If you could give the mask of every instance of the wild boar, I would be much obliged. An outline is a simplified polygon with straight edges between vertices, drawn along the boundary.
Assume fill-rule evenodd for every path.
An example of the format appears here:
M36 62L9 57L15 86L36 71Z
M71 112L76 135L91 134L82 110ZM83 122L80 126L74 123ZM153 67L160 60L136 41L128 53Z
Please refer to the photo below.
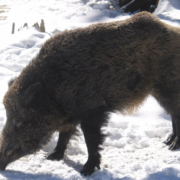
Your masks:
M153 13L157 7L160 0L119 0L119 6L120 6L122 11L125 12L130 12L132 13L139 10L140 11L145 11Z
M76 131L76 127L79 123L84 135L88 153L88 159L81 171L84 176L89 175L93 173L96 167L100 169L100 155L99 151L105 137L101 131L101 127L107 122L109 113L117 111L124 112L130 109L131 110L143 101L150 94L155 97L166 111L171 114L173 125L173 131L165 143L170 145L170 149L174 150L180 147L180 82L180 28L168 25L160 21L157 17L146 12L142 12L126 20L115 22L94 24L87 27L63 32L51 38L44 44L35 58L25 67L20 75L9 83L9 88L3 100L7 115L7 120L0 137L0 169L4 170L9 163L16 160L21 157L35 152L48 142L51 136L55 131L59 131L59 138L56 149L46 158L52 160L62 160L67 144Z

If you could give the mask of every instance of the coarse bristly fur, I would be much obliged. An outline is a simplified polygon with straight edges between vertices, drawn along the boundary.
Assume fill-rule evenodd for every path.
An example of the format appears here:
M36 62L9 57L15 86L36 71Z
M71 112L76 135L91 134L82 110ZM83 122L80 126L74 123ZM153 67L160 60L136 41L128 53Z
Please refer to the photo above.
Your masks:
M11 162L27 154L33 153L47 143L53 132L59 131L59 138L56 149L46 158L52 160L58 160L62 159L67 145L72 135L76 134L76 127L79 123L84 135L89 155L86 163L81 171L82 175L89 175L93 173L96 167L100 169L100 156L99 151L105 137L101 131L101 127L108 121L108 113L116 111L124 112L129 109L133 109L145 99L149 94L153 95L172 117L173 125L173 133L170 135L165 143L170 145L170 149L177 149L180 145L180 115L179 111L180 101L180 28L170 26L158 20L158 18L146 12L142 12L124 21L119 21L107 23L99 23L85 28L81 28L64 32L49 39L42 47L39 53L13 82L11 81L10 86L4 98L4 103L7 114L7 121L1 134L0 153L0 169L4 169Z

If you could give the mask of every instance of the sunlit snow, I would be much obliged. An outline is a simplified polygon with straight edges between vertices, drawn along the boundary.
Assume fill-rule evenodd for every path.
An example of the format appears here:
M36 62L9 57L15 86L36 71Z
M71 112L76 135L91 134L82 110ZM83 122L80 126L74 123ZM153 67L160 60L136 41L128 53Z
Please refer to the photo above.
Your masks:
M154 98L150 95L134 115L111 114L108 126L103 128L104 132L108 135L103 145L102 155L101 170L97 170L89 177L83 177L79 172L87 159L87 150L81 130L78 137L72 139L69 144L64 159L60 161L51 161L45 159L49 151L53 150L58 137L55 133L53 138L45 148L35 154L24 157L8 165L6 171L0 172L0 180L22 180L29 179L33 180L37 179L46 180L119 180L176 180L180 178L180 151L169 151L167 146L163 142L171 131L171 118L160 106ZM9 12L1 14L7 16L6 20L0 22L0 131L6 120L5 110L2 101L4 94L7 90L7 83L10 78L18 75L28 63L38 52L43 43L53 35L61 32L66 29L70 29L87 26L92 23L122 20L128 18L133 15L120 13L116 0L51 0L47 1L43 0L1 0L0 5L6 5L10 8ZM180 0L162 0L155 12L162 21L176 26L180 26ZM45 22L46 33L39 32L31 26L36 22L40 22L43 18ZM11 27L13 22L15 22L15 34L11 36ZM19 32L18 29L22 27L24 23L28 23L28 28L22 28Z

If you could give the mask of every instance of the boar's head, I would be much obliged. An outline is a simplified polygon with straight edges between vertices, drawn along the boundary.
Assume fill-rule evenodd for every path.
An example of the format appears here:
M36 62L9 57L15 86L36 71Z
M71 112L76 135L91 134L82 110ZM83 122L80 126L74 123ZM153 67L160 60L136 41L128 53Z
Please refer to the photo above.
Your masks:
M20 87L18 80L15 80L15 82L11 84L4 98L3 102L6 110L6 114L7 118L5 126L3 128L0 138L0 170L4 170L9 163L18 159L26 155L33 153L38 150L44 145L48 142L52 134L55 130L55 126L59 126L55 122L59 117L55 110L55 108L45 92L44 88L43 88L41 83L37 82L30 85L30 86L23 90Z

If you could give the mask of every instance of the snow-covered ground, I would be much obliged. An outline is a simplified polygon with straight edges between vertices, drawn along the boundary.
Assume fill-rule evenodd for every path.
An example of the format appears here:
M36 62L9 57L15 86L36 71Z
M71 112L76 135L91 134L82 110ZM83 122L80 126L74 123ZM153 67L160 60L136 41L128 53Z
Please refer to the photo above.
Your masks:
M48 151L52 150L56 144L57 134L55 134L51 142L42 150L34 155L30 155L22 158L9 165L6 171L0 173L0 180L22 180L29 179L33 180L37 179L46 180L121 180L176 180L180 178L180 151L169 151L167 146L162 143L171 131L171 117L161 108L153 97L149 97L135 114L124 116L120 114L112 114L108 126L103 128L105 133L109 135L106 139L103 145L104 150L101 151L102 156L101 171L97 170L91 177L84 177L78 174L87 158L87 152L85 143L81 131L77 139L72 139L68 147L64 160L60 161L51 161L44 159ZM6 120L5 110L2 103L3 96L7 89L7 82L13 76L17 76L28 63L37 53L44 42L54 34L67 29L86 26L93 23L120 20L130 17L130 14L121 14L118 10L117 0L51 0L47 1L43 0L1 0L0 5L6 5L11 8L9 12L1 14L0 15L7 16L6 20L0 22L0 131ZM176 26L180 26L180 0L162 0L155 12L162 20ZM39 22L44 19L47 33L40 33L31 27L35 22ZM14 21L16 25L15 34L11 36L11 26ZM29 27L17 31L24 23L28 23Z

